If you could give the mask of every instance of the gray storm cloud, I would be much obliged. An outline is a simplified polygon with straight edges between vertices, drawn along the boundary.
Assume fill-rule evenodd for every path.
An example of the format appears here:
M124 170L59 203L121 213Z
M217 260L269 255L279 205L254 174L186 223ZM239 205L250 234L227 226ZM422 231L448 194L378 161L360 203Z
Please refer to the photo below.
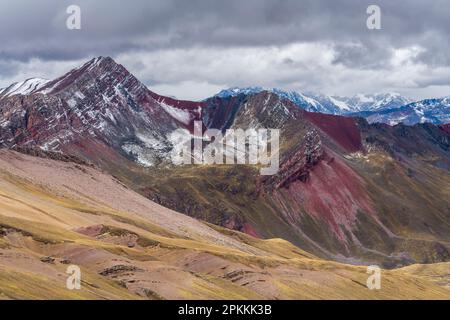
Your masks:
M113 0L41 1L23 0L10 1L0 0L0 87L23 78L37 76L51 78L94 56L109 54L152 88L183 98L203 98L224 86L258 85L278 87L303 91L310 90L333 94L351 94L359 92L396 91L414 97L424 97L432 95L449 95L450 58L448 54L450 47L450 7L445 0L417 1L363 1L236 0L136 0L128 2ZM82 15L82 30L68 30L66 26L66 8L72 4L80 5ZM366 26L366 9L369 4L378 4L381 8L382 30L368 30Z

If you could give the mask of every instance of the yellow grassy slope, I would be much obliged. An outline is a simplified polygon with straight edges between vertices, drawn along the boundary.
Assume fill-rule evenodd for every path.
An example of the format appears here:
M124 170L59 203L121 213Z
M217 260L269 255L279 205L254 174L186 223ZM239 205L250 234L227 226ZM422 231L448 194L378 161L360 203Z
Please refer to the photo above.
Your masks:
M264 299L450 299L449 282L437 281L430 270L445 270L445 266L412 267L382 272L382 290L368 290L365 284L367 279L366 268L321 260L281 239L260 240L246 235L203 223L154 204L129 190L114 179L93 169L44 159L34 158L9 151L0 151L0 299ZM67 263L78 265L82 271L82 290L69 290L65 287ZM98 225L99 232L89 233L80 230ZM52 257L55 261L51 263L41 261L42 257Z

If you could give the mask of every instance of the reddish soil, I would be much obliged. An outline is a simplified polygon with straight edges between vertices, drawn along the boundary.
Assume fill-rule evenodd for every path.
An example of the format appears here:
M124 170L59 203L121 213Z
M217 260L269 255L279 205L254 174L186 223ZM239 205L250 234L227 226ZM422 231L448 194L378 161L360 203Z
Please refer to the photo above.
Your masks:
M254 228L248 223L244 223L242 230L242 232L243 232L254 237L258 238L262 238Z
M95 225L84 227L82 227L75 229L75 231L81 234L86 235L91 237L95 237L101 234L101 233L104 228L104 226L100 224L99 225Z
M345 242L345 236L343 228L350 231L354 225L359 211L369 214L373 214L375 212L368 196L364 191L364 187L360 178L355 172L329 150L326 150L325 159L321 161L311 169L308 179L304 182L298 180L290 184L288 188L274 193L278 203L285 207L296 207L288 215L288 219L293 223L297 222L303 211L311 215L315 218L326 222L330 229L341 241ZM288 203L289 205L282 205Z
M159 95L149 90L149 96L155 100L159 103L163 102L166 104L178 109L187 110L191 116L191 120L189 124L182 123L175 119L179 125L179 126L184 128L188 130L192 133L194 132L194 121L202 121L202 111L205 104L204 102L199 102L183 100L179 100L164 96Z
M157 94L151 91L149 91L151 96L158 102L163 101L167 104L177 108L180 109L195 110L199 107L202 107L201 108L206 104L203 102L199 102L183 100L179 100Z
M348 152L354 152L358 151L362 149L362 144L360 132L358 128L354 119L347 117L317 113L305 112L306 118L328 135L330 138L336 142Z
M450 135L450 124L446 124L442 125L438 127L445 132Z

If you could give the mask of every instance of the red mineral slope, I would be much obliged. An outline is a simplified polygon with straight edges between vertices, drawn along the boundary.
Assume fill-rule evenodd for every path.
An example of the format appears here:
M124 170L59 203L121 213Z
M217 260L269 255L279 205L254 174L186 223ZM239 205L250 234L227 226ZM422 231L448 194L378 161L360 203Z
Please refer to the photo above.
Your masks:
M20 145L38 147L46 150L80 155L89 150L87 159L96 162L109 158L114 153L112 159L123 158L149 165L165 160L167 155L165 151L170 148L169 134L178 128L193 129L193 121L201 119L202 102L180 101L153 93L126 69L109 57L98 57L71 71L61 77L49 82L38 90L26 95L13 95L2 99L0 109L0 144L9 147Z
M361 135L354 119L352 118L340 116L309 112L305 112L305 117L318 127L324 132L333 140L339 144L347 152L355 152L362 149Z
M206 103L202 101L196 102L197 101L180 100L165 96L163 96L149 90L149 94L157 103L162 105L166 111L173 116L180 126L186 128L192 132L194 127L193 125L194 121L201 121L202 115L202 110Z
M343 243L347 242L346 235L351 233L356 221L358 213L374 215L375 211L370 199L364 189L363 182L356 172L352 169L335 154L327 148L322 159L309 170L308 178L303 181L297 180L290 183L288 187L273 191L273 196L280 208L290 208L289 212L285 210L283 213L291 223L297 223L304 214L309 214L312 218L325 224L338 240Z
M195 111L203 107L205 103L202 101L196 101L180 100L158 94L152 91L148 92L156 101L165 103L179 109L182 109Z

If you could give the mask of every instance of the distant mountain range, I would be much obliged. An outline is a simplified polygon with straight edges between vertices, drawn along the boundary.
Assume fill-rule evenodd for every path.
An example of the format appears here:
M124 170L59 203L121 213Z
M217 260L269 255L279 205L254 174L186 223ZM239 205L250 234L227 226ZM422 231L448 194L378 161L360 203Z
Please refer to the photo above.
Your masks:
M424 123L443 124L450 123L450 97L435 99L428 99L408 104L397 108L393 108L377 111L368 111L354 114L352 115L365 117L370 123L376 123L374 122L385 123L392 125L403 123L409 125L413 125L417 123Z
M338 115L346 115L366 118L371 123L379 122L394 125L401 122L409 125L426 122L436 124L444 124L450 122L450 113L449 104L450 98L431 99L415 102L408 98L402 96L397 93L373 94L360 94L350 97L342 97L311 93L302 93L294 91L285 91L277 88L265 89L261 87L249 87L245 88L232 88L220 91L216 96L221 97L229 97L233 96L255 94L264 91L272 92L280 96L288 99L301 108L311 112L317 112Z

